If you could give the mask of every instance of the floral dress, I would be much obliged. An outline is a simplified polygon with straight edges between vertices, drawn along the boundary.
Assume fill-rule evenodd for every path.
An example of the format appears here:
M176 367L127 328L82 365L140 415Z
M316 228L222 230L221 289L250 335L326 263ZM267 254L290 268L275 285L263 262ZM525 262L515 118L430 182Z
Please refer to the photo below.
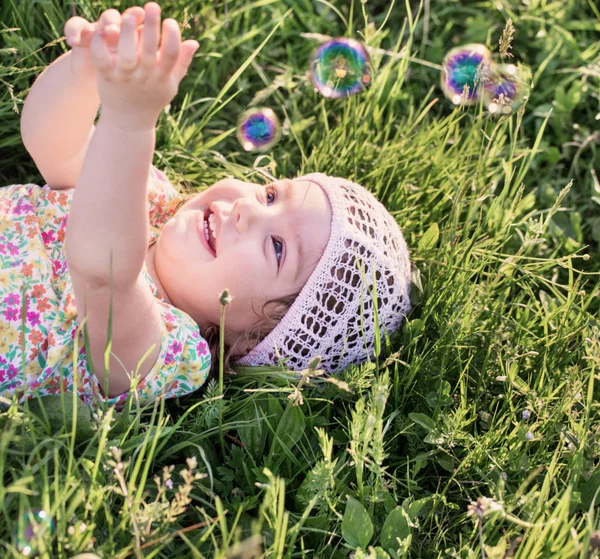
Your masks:
M53 190L48 186L25 184L0 188L0 396L10 401L16 395L20 404L27 398L57 394L63 391L75 392L89 407L97 407L101 401L122 409L130 391L111 398L104 398L98 380L88 367L82 331L78 318L72 283L67 268L64 245L67 218L74 189ZM194 391L204 384L210 367L210 355L207 342L201 337L198 326L189 315L166 302L159 293L144 263L142 272L160 308L163 330L160 354L153 368L142 380L135 382L141 405L160 397L175 397ZM185 200L162 173L153 166L150 172L148 188L150 236L149 246L156 241L163 226ZM0 406L8 402L0 400Z

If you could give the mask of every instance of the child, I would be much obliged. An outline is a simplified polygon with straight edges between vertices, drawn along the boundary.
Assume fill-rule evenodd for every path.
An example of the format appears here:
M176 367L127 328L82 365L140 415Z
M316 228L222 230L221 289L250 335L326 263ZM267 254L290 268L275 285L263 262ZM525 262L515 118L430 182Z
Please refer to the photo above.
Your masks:
M132 383L143 401L186 394L202 386L208 374L211 360L208 341L217 339L221 308L219 296L226 287L233 297L227 308L224 334L228 360L241 365L283 365L292 370L304 370L313 356L322 355L322 368L333 373L352 363L365 362L374 351L376 320L382 331L394 332L409 309L410 267L406 245L394 219L372 195L358 184L317 173L264 186L231 179L222 180L186 201L152 164L156 122L162 109L172 100L199 44L195 41L181 41L179 27L173 19L163 21L161 38L159 6L153 2L124 11L106 10L95 24L71 17L64 32L73 50L59 58L35 81L22 114L22 138L48 185L14 185L0 190L0 310L4 317L0 332L0 396L26 398L74 390L74 368L78 373L77 395L90 406L102 401L122 407ZM86 351L82 329L84 321L90 341ZM96 126L92 126L99 100L102 110ZM111 348L107 348L111 307Z

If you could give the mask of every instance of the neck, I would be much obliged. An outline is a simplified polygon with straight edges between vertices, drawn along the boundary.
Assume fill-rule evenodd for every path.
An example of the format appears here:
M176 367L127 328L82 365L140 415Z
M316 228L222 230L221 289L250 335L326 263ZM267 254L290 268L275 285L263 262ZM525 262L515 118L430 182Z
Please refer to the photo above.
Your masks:
M156 242L150 246L147 252L146 259L146 264L149 275L151 276L160 294L167 303L172 304L172 303L165 290L160 280L155 267L154 262L155 258Z

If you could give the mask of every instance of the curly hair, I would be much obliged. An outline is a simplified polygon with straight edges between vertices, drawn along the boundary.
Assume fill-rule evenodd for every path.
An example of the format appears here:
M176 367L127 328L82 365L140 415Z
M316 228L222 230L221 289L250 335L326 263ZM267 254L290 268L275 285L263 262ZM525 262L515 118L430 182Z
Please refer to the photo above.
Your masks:
M272 331L289 309L299 294L293 294L270 300L263 304L261 311L253 325L244 331L238 333L234 341L225 345L224 350L223 368L224 372L233 370L232 363L241 358L245 353L238 348L254 347ZM203 328L202 335L208 343L211 355L211 366L209 378L218 378L220 350L219 338L220 326L216 323Z

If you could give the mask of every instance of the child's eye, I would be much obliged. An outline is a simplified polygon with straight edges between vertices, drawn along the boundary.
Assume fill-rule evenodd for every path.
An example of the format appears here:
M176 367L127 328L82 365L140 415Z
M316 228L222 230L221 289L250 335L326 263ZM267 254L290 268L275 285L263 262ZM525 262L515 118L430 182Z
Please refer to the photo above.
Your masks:
M273 244L275 251L276 256L278 263L278 268L279 268L283 247L283 243L277 239L273 238Z
M274 186L272 185L266 185L265 189L266 191L266 195L267 205L270 205L274 203L276 198L276 190Z

